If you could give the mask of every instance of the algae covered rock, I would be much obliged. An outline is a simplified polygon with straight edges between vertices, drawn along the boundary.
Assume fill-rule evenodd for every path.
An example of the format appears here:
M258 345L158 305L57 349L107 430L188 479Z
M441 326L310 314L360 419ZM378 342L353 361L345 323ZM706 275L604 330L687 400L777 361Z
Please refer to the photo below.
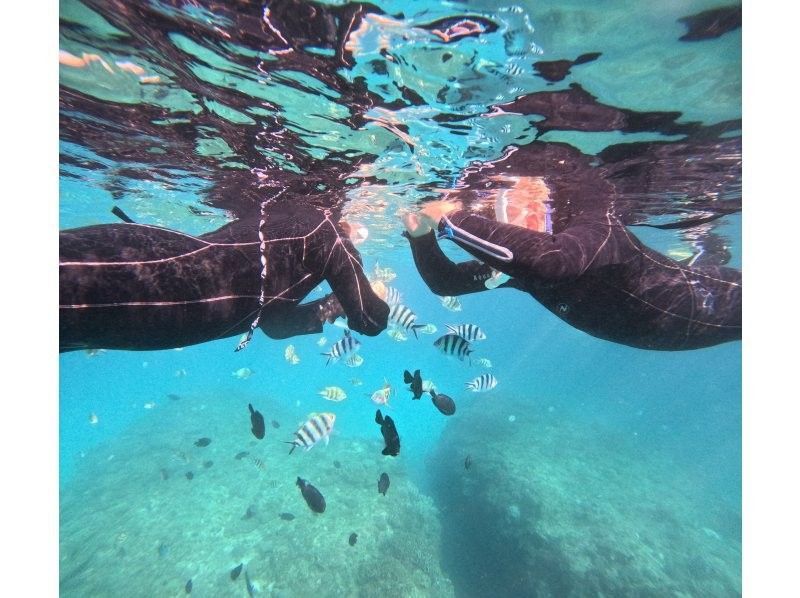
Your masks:
M442 515L444 566L461 596L732 596L741 594L741 535L734 516L697 494L690 477L660 454L649 454L635 436L603 431L599 426L573 422L527 402L495 397L493 401L471 402L461 412L461 419L450 422L431 461L435 497Z
M248 582L253 595L293 597L356 596L453 596L453 587L439 563L441 532L434 503L410 480L403 460L383 458L377 443L339 435L328 445L289 455L287 445L294 423L307 415L269 405L268 413L285 425L258 441L251 434L247 403L254 399L244 396L239 399L190 398L161 406L158 413L133 426L125 435L87 454L73 479L62 488L60 508L60 595L65 596L171 596L183 594L187 578L192 580L192 596L246 596ZM309 480L325 496L325 513L312 512L296 485L297 477ZM385 497L377 492L376 482L384 470L392 477L391 489ZM212 439L204 448L193 444L199 436ZM348 539L354 531L359 541L351 547ZM241 563L240 575L230 574ZM214 467L202 467L211 458ZM183 473L193 471L191 481Z

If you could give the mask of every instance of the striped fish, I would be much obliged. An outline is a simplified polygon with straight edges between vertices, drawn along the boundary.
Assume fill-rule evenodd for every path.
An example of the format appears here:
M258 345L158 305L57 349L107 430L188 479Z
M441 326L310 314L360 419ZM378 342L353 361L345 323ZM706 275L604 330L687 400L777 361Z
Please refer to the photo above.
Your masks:
M484 373L465 384L466 388L474 392L485 392L496 387L498 381L492 374Z
M346 394L342 388L337 386L329 386L318 392L318 394L325 398L327 400L338 402L343 400L347 398Z
M441 302L444 307L449 310L455 312L462 311L462 307L461 303L457 297L451 296L445 296L441 298Z
M351 355L357 352L360 348L361 344L358 340L351 336L350 330L345 329L343 338L334 344L329 351L321 354L328 357L326 364L327 366L332 361L336 362L342 357L346 355Z
M457 356L462 362L466 356L473 352L470 348L469 342L462 337L454 334L448 334L441 337L434 342L434 345L445 354Z
M389 321L394 323L398 326L407 330L413 331L416 338L418 338L417 330L425 327L425 324L416 324L416 314L410 309L404 305L400 304L391 306L389 314Z
M477 325L471 324L461 324L457 325L446 325L449 333L460 336L468 341L484 340L487 338L485 334Z
M401 293L395 288L390 286L386 286L386 297L385 301L390 307L396 305L400 304L402 300Z
M476 363L481 366L487 368L492 368L493 366L491 361L487 358L479 358Z
M360 367L364 361L363 357L356 353L352 355L345 361L345 365L349 367Z
M266 469L266 466L262 460L257 457L252 457L251 460L253 464L257 469L262 470L262 471Z
M291 441L283 441L293 445L290 454L291 454L296 447L304 447L306 451L310 450L316 443L323 439L328 443L330 434L334 425L336 417L335 413L325 412L312 415L295 433L295 439Z
M407 335L400 328L396 327L391 327L387 332L388 335L396 341L402 342L408 340Z
M420 329L420 333L421 332L425 334L434 334L439 331L438 330L438 329L434 324L430 323L424 326L424 327Z

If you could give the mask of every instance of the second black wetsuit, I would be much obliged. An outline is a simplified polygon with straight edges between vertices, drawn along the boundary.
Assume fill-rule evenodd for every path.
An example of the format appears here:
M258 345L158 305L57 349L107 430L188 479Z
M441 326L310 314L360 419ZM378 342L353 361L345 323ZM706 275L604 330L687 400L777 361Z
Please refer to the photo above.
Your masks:
M695 349L741 339L741 273L735 269L717 266L689 268L643 245L629 230L610 214L600 218L577 217L563 231L556 234L542 233L513 225L500 223L463 211L450 214L439 223L439 234L451 239L480 260L455 264L442 253L433 232L418 238L408 236L417 269L431 290L438 295L459 295L487 290L485 283L495 269L512 277L500 287L511 287L528 292L545 307L568 324L596 337L638 348L661 350ZM512 258L492 256L492 249L482 250L464 242L470 236L509 251Z

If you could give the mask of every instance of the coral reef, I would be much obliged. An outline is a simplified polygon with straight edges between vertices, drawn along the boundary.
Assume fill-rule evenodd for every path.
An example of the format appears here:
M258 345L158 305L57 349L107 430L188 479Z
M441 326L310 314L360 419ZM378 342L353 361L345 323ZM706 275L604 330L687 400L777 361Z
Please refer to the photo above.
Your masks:
M431 462L436 483L433 490L441 511L443 563L460 596L506 595L511 596L730 596L741 595L741 534L736 525L725 526L724 519L736 519L721 505L709 504L687 475L662 455L649 453L636 437L561 418L531 402L494 397L492 401L471 402L460 410L460 420L449 422ZM471 460L469 470L463 464L468 454ZM519 414L509 421L508 412Z
M267 438L258 442L251 434L247 404L254 398L190 398L160 405L148 419L135 425L123 436L86 455L73 480L61 490L60 583L61 596L182 596L189 579L193 596L247 596L245 571L257 596L453 596L453 586L439 566L441 532L433 503L410 481L402 460L382 457L380 437L371 442L334 435L330 444L289 455L287 441L307 413L262 408L266 420L278 419L280 430L267 425ZM310 481L326 496L327 508L324 514L312 513L295 484L298 475ZM391 488L385 497L378 493L377 482L382 470L391 475ZM243 562L243 573L232 581L230 571ZM194 444L201 436L212 439L208 447ZM359 535L353 547L347 541L353 531Z

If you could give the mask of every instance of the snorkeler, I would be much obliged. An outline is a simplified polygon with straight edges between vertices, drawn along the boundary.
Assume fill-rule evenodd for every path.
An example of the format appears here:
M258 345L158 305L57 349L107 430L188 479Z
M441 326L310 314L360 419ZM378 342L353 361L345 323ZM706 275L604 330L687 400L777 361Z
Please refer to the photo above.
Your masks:
M406 216L405 222L414 260L420 275L433 292L440 295L461 295L498 287L525 290L562 321L595 337L643 349L666 350L695 349L741 339L741 272L724 266L688 267L645 246L608 210L601 217L581 215L573 218L568 226L556 233L539 231L523 225L497 221L460 209L456 203L435 202L419 213ZM456 264L446 257L439 246L434 228L440 238L450 239L479 260Z
M60 351L94 348L140 350L175 348L247 333L236 350L243 348L257 326L274 339L320 332L325 321L332 322L340 315L346 315L349 328L372 337L385 329L390 308L374 294L363 271L360 256L327 211L298 208L236 221L199 237L159 227L135 223L94 225L60 232L59 294L60 298ZM304 304L299 303L325 279L334 291L326 297Z

